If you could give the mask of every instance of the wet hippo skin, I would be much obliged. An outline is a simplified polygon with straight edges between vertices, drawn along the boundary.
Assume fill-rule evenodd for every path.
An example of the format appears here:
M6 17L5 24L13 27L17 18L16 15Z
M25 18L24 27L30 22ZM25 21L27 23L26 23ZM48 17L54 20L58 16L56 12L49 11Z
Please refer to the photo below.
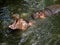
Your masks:
M46 7L44 10L44 11L47 16L56 14L56 13L60 12L60 5L53 5Z
M36 11L32 16L33 19L40 18L45 18L53 15L59 12L60 12L60 5L56 4L58 5L53 5L49 6L42 10Z
M31 20L27 22L27 21L21 18L19 19L15 19L15 20L10 26L9 24L9 28L14 30L17 29L24 31L29 27L33 25L34 22Z

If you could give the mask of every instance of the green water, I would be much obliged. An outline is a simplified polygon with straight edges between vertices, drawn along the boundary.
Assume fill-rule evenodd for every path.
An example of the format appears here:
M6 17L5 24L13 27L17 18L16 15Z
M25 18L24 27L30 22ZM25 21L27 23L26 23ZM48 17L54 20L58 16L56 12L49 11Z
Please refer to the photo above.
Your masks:
M60 45L60 14L56 14L55 16L48 17L45 19L44 20L40 19L36 19L35 22L36 20L36 25L35 25L32 27L30 27L25 31L24 32L19 30L14 30L14 31L8 28L9 25L13 22L13 18L11 17L12 15L12 13L16 13L20 14L21 17L25 19L30 20L32 19L30 16L33 12L37 10L41 10L45 8L46 6L56 4L60 4L59 1L60 0L52 0L54 1L50 0L23 0L25 1L21 0L20 0L16 2L16 0L15 1L15 2L11 0L8 4L8 0L4 2L6 3L4 5L6 6L2 7L1 6L0 12L1 10L0 17L0 45ZM1 2L3 2L2 0Z

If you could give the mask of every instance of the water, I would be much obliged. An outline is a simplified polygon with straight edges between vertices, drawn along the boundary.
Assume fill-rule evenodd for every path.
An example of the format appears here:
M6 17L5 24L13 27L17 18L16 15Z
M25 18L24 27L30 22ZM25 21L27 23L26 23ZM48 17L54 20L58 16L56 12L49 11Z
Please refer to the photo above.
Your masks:
M12 15L10 14L15 13L24 14L28 16L23 16L21 17L25 19L31 19L31 17L29 18L29 16L31 13L39 9L44 9L42 8L46 7L45 2L44 0L38 0L40 1L32 0L34 1L30 0L32 1L28 0L29 1L25 0L28 4L22 4L27 6L25 7L29 7L27 8L22 9L18 7L8 6L2 7L2 11L0 8L0 11L3 13L0 13L0 45L60 45L60 14L56 14L55 16L48 17L45 19L44 20L40 19L36 19L35 22L36 20L36 25L35 25L32 27L30 27L25 31L24 32L19 30L12 30L7 27L13 22L12 16L11 18ZM51 5L53 4L53 2L50 4L48 5ZM29 15L27 15L28 13ZM55 1L56 0L54 0L54 1ZM39 4L39 2L40 2L40 3ZM55 2L54 3L55 5ZM37 4L37 5L36 6L36 4ZM20 16L21 16L21 15L20 14Z

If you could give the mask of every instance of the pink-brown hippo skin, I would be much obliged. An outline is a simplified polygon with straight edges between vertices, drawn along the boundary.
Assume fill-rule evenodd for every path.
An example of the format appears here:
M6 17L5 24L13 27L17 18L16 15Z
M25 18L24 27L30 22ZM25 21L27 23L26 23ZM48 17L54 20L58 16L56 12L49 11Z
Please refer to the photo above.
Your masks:
M53 5L49 6L42 10L36 11L32 16L32 18L37 19L38 18L43 19L47 17L51 16L59 12L60 12L60 5L58 3L57 5Z
M24 31L29 27L33 25L33 21L29 21L27 22L26 20L22 19L23 18L17 19L15 17L15 22L14 20L13 24L9 25L9 28L14 29L12 30L19 29L21 30Z

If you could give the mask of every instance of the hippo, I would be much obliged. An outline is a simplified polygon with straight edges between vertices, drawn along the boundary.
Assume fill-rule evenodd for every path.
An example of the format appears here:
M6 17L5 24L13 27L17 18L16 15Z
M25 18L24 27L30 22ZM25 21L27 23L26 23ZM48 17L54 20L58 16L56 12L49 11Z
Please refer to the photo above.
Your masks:
M49 17L56 14L60 12L60 5L58 4L54 5L52 5L47 7L42 10L39 10L32 14L31 17L34 19L40 18L41 19L46 19L44 18Z
M28 21L24 20L23 18L19 18L19 15L17 14L15 14L13 15L14 21L10 26L9 24L9 28L14 29L12 30L18 29L24 31L29 27L33 25L33 21L32 20Z

